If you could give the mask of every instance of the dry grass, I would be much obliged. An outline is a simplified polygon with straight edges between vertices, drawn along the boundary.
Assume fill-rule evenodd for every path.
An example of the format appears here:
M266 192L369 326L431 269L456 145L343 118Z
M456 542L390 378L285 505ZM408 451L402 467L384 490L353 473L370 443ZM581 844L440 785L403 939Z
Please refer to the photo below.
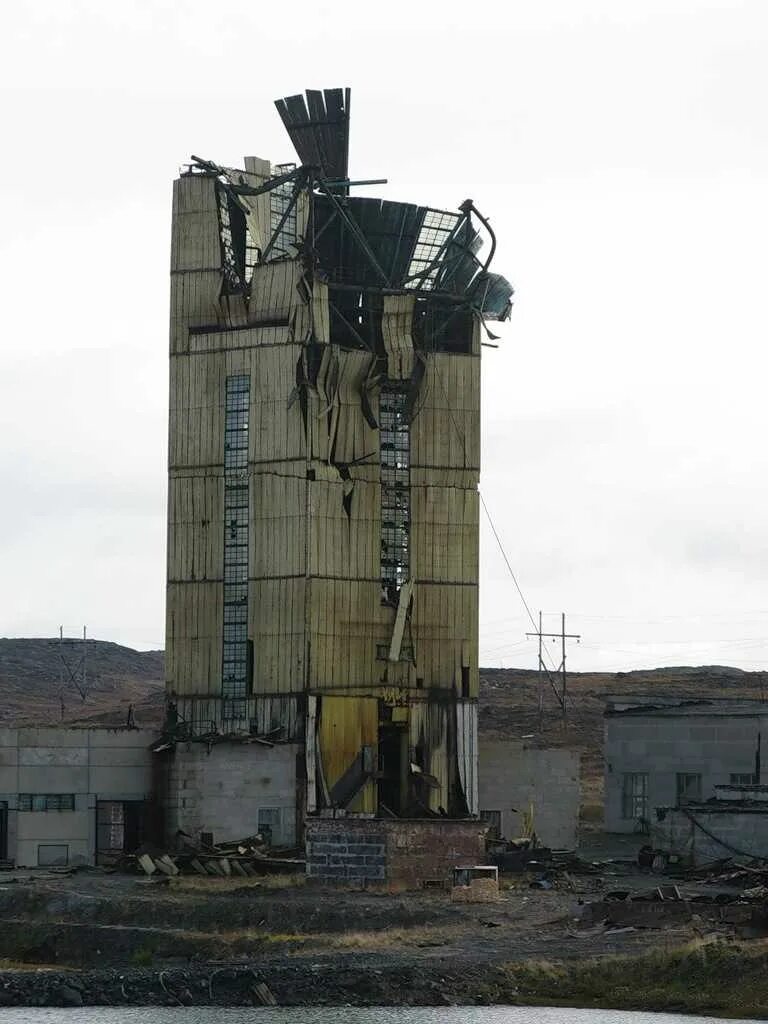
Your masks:
M225 877L189 875L181 875L169 878L168 883L172 889L179 891L210 892L218 893L246 889L260 889L268 891L301 887L306 884L306 876L302 874L276 874L254 877L230 876Z
M0 971L27 971L31 972L44 971L59 971L69 969L59 964L52 964L30 963L13 959L4 958L0 958Z
M291 946L295 948L305 948L329 950L385 950L393 948L441 946L450 943L462 932L460 926L416 926L412 928L391 928L374 931L351 931L340 933L306 933L296 932L288 933L257 931L253 929L234 930L216 933L216 939L228 945L239 946L250 944L257 946Z

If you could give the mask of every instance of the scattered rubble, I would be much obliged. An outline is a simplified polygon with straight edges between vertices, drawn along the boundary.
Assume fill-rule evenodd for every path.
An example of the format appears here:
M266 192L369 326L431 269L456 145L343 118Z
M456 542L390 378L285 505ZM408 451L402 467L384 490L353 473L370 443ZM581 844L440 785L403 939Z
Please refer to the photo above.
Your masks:
M262 836L256 835L232 842L210 845L200 842L195 843L187 834L179 833L177 837L179 849L171 853L148 845L140 848L136 854L123 857L115 868L130 871L140 870L151 877L157 873L171 877L181 874L195 874L200 876L224 878L235 876L246 878L272 873L288 874L305 872L306 862L303 857L296 856L299 852L298 848L270 848Z

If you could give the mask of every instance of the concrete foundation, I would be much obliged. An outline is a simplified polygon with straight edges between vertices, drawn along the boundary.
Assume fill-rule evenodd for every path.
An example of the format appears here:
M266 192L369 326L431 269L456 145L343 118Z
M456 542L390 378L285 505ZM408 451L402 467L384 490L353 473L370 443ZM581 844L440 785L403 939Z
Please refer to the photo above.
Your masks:
M482 864L485 857L485 825L477 820L432 819L426 820L390 820L343 817L339 818L310 818L305 821L307 845L307 873L310 880L330 884L396 889L415 888L428 881L449 882L454 867Z
M479 747L479 792L481 817L488 821L499 815L501 834L509 839L519 837L523 830L523 816L532 813L533 827L542 844L551 848L570 849L576 847L580 800L580 755L576 751L564 749L535 749L517 741L481 740Z
M167 763L167 781L166 830L171 836L179 829L198 839L201 833L210 833L214 843L232 841L270 829L272 844L290 846L298 840L296 813L297 758L303 749L299 744L277 744L273 746L232 741L210 745L200 742L179 743Z

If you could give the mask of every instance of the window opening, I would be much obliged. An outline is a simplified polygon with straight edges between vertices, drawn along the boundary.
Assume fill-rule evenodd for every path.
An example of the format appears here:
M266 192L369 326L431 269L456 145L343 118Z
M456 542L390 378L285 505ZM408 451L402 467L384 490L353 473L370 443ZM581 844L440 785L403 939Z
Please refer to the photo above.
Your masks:
M735 786L751 786L757 784L756 776L752 773L730 773L730 785Z
M249 375L233 375L226 379L224 465L224 559L222 695L225 699L224 718L237 718L245 714L245 698L249 690L248 649L248 547L249 497L247 473L250 379Z
M220 240L225 292L230 294L242 291L245 277L246 233L245 217L243 213L231 199L227 189L219 184L216 189L218 209Z
M283 826L283 808L258 808L257 820L258 832L264 839L268 845L282 845L286 839Z
M480 819L488 825L494 838L499 838L501 835L501 810L480 810Z
M701 800L702 786L702 776L698 773L677 773L677 801L678 805Z
M416 278L405 282L405 288L430 290L434 287L435 281L441 268L439 263L426 272L443 250L461 218L459 214L431 209L426 209L407 272L407 278Z
M381 576L384 592L388 600L394 600L409 576L410 566L410 425L407 414L407 392L402 382L386 382L381 388L379 413L380 443L381 515Z
M254 241L246 221L245 232L244 273L246 285L250 285L252 280L254 268L259 262L260 258L260 250Z
M622 806L622 818L634 820L645 820L648 816L648 773L625 773L623 777Z
M74 811L74 794L19 794L17 806L19 811L33 811L37 812L48 811Z
M277 186L269 192L270 204L271 232L273 235L292 200L295 186L293 181L287 181ZM297 221L296 206L295 204L282 226L268 255L268 259L272 257L277 258L289 255L288 246L296 243L297 235ZM295 169L295 164L290 163L277 165L272 168L273 177L277 177Z

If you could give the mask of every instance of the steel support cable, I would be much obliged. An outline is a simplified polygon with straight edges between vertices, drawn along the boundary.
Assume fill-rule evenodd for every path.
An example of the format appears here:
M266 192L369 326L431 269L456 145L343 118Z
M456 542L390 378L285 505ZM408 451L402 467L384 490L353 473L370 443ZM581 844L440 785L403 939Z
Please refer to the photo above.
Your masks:
M502 556L534 629L538 629L537 624L527 603L505 551L502 542L482 493L478 487L478 493L480 500ZM438 366L435 363L435 372L447 404L450 419L464 450L464 460L466 465L466 442L464 434L456 422L447 392ZM563 700L546 666L543 666L549 682L562 708ZM556 671L553 660L546 647L543 648L550 661L553 670Z

